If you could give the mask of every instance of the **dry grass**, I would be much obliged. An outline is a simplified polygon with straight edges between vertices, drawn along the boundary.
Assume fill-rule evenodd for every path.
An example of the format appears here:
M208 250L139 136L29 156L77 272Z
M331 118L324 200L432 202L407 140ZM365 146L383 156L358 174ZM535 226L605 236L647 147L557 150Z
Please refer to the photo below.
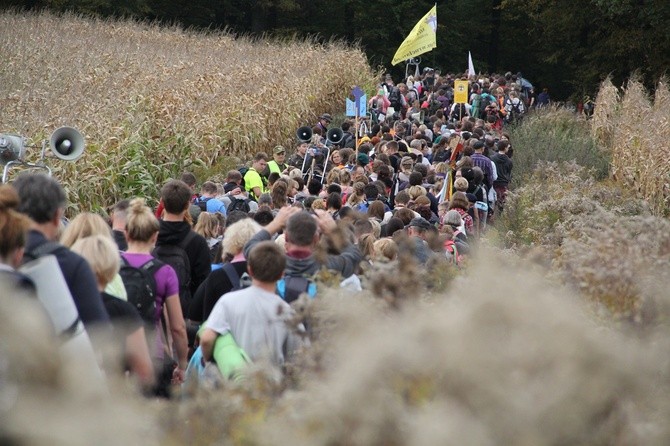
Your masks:
M158 184L188 167L214 166L221 157L236 156L244 159L261 150L269 152L276 143L293 147L295 129L306 123L313 123L320 112L341 112L345 98L354 84L371 88L374 77L362 51L337 42L319 44L312 41L256 41L221 33L202 34L143 23L109 21L45 14L21 14L5 12L0 15L0 27L11 31L0 34L1 131L21 133L37 143L61 125L75 126L86 136L88 147L85 156L76 163L55 163L55 173L67 184L74 211L101 208L120 198L138 195L155 199Z
M653 213L660 216L668 216L670 212L670 163L667 158L670 151L670 92L666 81L662 80L657 87L655 97L652 101L642 83L633 77L620 92L611 83L609 79L604 82L597 98L593 124L593 134L601 143L605 144L612 154L611 177L621 185L635 192L638 197L647 200Z

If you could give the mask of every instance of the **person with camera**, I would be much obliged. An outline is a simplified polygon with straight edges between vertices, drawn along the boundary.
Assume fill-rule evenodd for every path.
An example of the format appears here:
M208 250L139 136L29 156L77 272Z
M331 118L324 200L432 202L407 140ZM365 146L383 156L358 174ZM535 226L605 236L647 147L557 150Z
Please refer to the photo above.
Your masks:
M374 121L376 119L377 122L384 120L389 106L392 104L385 94L385 90L383 88L379 88L376 95L370 98L368 105Z

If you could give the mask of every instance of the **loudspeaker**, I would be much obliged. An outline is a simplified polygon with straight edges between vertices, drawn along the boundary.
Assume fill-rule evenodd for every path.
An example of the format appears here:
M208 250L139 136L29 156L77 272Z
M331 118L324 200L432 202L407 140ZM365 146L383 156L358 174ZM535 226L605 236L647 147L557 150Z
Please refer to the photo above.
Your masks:
M312 138L313 133L311 128L307 126L303 126L298 129L296 133L297 135L298 140L302 143L310 143Z
M327 131L327 141L334 145L335 145L339 144L342 140L344 135L343 134L343 130L340 128L333 128Z
M11 161L22 160L25 154L25 140L22 136L9 134L0 134L0 164L5 164Z
M85 143L83 135L74 128L65 126L59 128L52 133L49 142L52 152L59 158L66 161L73 161L77 159L83 154L85 147Z

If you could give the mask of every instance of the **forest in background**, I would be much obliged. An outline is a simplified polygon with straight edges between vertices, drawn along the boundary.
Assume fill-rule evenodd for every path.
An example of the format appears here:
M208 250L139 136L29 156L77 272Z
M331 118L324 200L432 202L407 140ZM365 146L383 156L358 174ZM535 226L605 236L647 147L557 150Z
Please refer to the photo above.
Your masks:
M490 72L519 71L539 88L548 87L553 97L560 100L579 100L586 94L593 96L601 82L610 74L614 85L622 85L631 73L638 72L647 87L653 89L670 64L670 2L659 0L569 0L558 2L546 0L452 0L437 2L438 12L437 49L423 56L422 66L429 66L450 72L463 72L467 67L467 53L471 51L477 71ZM379 0L372 2L357 0L328 1L323 0L3 0L5 7L36 9L47 8L55 12L69 11L106 17L134 17L144 20L155 20L198 29L227 29L237 34L274 36L279 38L317 36L325 41L335 38L360 43L372 66L389 70L397 78L404 75L404 63L391 68L390 62L397 48L415 24L435 2L426 0Z

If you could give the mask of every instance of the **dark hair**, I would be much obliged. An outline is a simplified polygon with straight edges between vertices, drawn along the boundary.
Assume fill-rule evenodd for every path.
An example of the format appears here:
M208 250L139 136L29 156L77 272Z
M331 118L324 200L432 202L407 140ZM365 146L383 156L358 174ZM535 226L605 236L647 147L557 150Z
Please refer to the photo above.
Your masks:
M402 221L404 226L408 225L415 215L413 211L411 209L405 208L400 208L402 209L398 209L393 216L398 218Z
M313 216L309 212L303 211L291 216L287 221L285 234L286 240L295 245L303 247L311 246L318 227L317 223Z
M202 185L201 190L208 194L216 194L217 192L217 187L215 183L211 181L207 181Z
M354 224L354 230L356 237L360 237L365 234L369 234L373 232L373 226L371 222L366 218L362 218L357 220Z
M195 186L196 184L196 178L194 174L189 172L184 172L181 176L180 180L187 184L189 186Z
M394 233L399 230L403 230L405 225L401 219L397 217L392 217L387 224L382 226L382 236L389 237L393 236Z
M422 185L423 181L423 177L421 173L416 171L413 171L409 176L409 185L412 186L418 186Z
M374 200L368 207L367 212L368 217L376 218L381 222L384 218L385 211L385 207L384 203L378 200Z
M348 121L344 121L341 126L341 129L345 132L346 132L350 129L351 125L352 124Z
M270 207L265 205L263 206L259 206L258 211L254 214L253 219L262 226L266 226L274 220L274 216Z
M322 186L321 182L315 179L311 179L313 180L310 180L308 186L308 190L309 194L314 196L318 195L321 191L323 186Z
M161 190L161 197L163 201L166 212L173 214L180 214L186 209L191 200L192 192L188 185L182 181L178 180L170 180L165 184Z
M342 190L340 185L335 183L331 184L327 187L327 193L332 194L332 193L336 193L341 194Z
M366 197L367 198L365 199L369 201L378 199L378 198L380 194L378 187L374 184L367 184L364 188L364 193Z
M331 209L340 210L342 207L342 198L340 194L336 192L333 192L328 195L326 202L326 205L327 209Z
M286 264L286 258L280 247L275 243L271 241L265 241L257 244L250 250L247 262L249 271L251 276L258 281L268 283L275 282L283 277Z
M253 160L254 162L261 161L261 160L266 161L268 160L268 156L266 153L262 152L258 152L254 157Z
M227 217L226 227L232 226L233 224L246 218L250 218L248 214L243 211L239 210L234 210L228 213L226 219Z
M65 191L59 183L54 179L44 174L27 172L21 174L12 184L19 197L18 211L28 216L34 221L39 224L46 223L54 219L59 209L64 209L67 203Z

